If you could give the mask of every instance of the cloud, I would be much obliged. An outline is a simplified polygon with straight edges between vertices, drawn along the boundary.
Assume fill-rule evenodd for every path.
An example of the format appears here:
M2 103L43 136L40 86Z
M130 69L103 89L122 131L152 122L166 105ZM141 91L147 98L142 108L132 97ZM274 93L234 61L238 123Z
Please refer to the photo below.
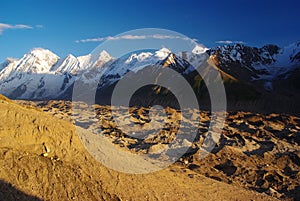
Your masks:
M108 40L110 41L115 40L136 40L153 39L175 39L192 40L186 37L177 36L173 35L167 35L155 34L153 35L132 35L114 36L113 38L113 36L94 38L92 38L77 40L74 42L78 43L96 42L100 42Z
M14 29L31 29L34 28L28 25L18 24L11 27Z
M245 42L243 41L238 41L224 40L219 40L221 41L217 41L214 43L223 44L238 44L236 43L241 44L245 44Z
M34 28L28 25L20 24L14 25L2 23L0 23L0 35L2 34L4 30L11 29L32 29Z
M36 28L44 28L44 26L42 25L35 25Z

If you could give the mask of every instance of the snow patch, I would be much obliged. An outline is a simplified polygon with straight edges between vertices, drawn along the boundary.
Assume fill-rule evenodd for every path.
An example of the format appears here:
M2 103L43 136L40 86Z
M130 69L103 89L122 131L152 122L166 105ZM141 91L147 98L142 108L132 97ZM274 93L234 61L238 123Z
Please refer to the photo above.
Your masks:
M203 46L197 45L196 45L192 51L192 53L197 54L201 54L206 53L207 49L208 51L209 49Z
M170 50L166 48L163 48L155 52L155 56L159 59L162 60L166 58L171 52Z

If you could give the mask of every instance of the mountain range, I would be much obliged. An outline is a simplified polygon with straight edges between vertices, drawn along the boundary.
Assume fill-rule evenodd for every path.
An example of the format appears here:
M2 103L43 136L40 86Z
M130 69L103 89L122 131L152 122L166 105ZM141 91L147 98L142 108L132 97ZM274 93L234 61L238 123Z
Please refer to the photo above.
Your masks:
M247 46L243 44L224 45L208 49L197 46L190 52L183 52L175 53L166 48L155 51L136 52L117 58L112 57L108 52L103 51L98 54L90 54L78 57L69 54L65 58L61 58L49 50L41 48L35 48L20 59L8 58L0 66L0 93L13 99L39 100L62 99L71 99L74 82L80 82L87 87L97 85L96 103L109 104L110 96L115 85L127 72L142 72L151 73L148 65L160 65L169 67L181 74L191 85L202 103L209 107L209 97L205 83L193 67L193 61L212 61L223 78L228 101L228 109L233 110L237 109L267 111L292 112L300 113L300 109L295 108L299 102L300 80L300 41L281 48L276 45L266 45L260 48ZM155 96L163 94L165 98L168 90L152 86L140 91L140 95L147 97L142 104L154 103ZM174 102L172 98L166 102ZM137 103L133 97L133 104Z

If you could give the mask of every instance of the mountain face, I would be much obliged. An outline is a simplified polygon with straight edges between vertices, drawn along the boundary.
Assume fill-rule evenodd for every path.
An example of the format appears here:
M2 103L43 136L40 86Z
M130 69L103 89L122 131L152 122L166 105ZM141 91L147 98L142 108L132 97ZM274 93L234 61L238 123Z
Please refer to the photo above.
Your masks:
M12 98L17 99L42 100L47 99L54 99L64 93L84 71L85 69L91 65L98 66L104 61L106 62L108 58L99 56L99 61L95 64L90 64L91 55L88 55L77 58L70 54L66 57L61 59L57 55L50 51L45 49L37 48L24 55L20 60L10 59L1 64L0 81L0 92Z
M198 46L194 48L191 52L174 53L167 49L163 48L157 51L148 51L129 54L117 59L112 57L105 50L96 55L88 55L77 57L71 55L61 58L49 50L38 48L32 50L20 59L7 59L4 63L0 64L0 92L9 97L15 99L41 100L56 99L70 99L75 79L87 87L97 85L97 96L99 100L104 98L106 95L111 93L115 85L126 73L131 72L136 73L142 71L152 73L148 65L158 65L171 68L181 74L191 85L198 94L199 98L205 96L205 85L200 77L195 72L193 65L196 61L206 61L207 59L215 63L223 78L227 95L234 100L238 101L243 97L246 99L250 98L259 99L269 96L283 96L287 97L291 96L295 97L300 90L300 85L298 80L300 72L300 41L283 48L273 45L266 45L260 48L251 47L241 44L219 46L214 48L209 49ZM152 93L157 94L169 91L167 90L152 86ZM150 94L144 93L143 96L150 96ZM106 97L109 101L109 95Z
M260 48L253 47L249 47L241 44L237 44L232 46L227 45L218 47L210 50L209 51L212 58L218 67L224 71L236 77L249 83L263 83L265 89L269 91L273 91L273 81L283 77L281 76L285 74L287 75L295 69L299 68L300 60L300 41L283 48L281 48L275 45L267 45Z

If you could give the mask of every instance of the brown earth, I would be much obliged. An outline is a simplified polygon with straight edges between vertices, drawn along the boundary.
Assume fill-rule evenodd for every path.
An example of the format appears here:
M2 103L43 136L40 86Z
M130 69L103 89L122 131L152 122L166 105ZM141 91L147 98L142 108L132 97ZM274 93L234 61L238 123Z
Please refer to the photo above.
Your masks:
M1 96L0 103L0 140L1 144L0 149L0 200L7 200L203 200L277 200L265 194L241 188L238 182L233 182L229 184L211 179L203 176L203 168L209 173L213 171L217 172L221 181L232 177L233 181L239 181L233 176L241 168L237 162L245 166L249 163L249 170L252 166L251 160L256 165L255 158L243 161L242 154L245 158L252 157L239 151L235 156L236 160L232 159L225 155L219 160L218 155L223 151L219 151L208 156L206 160L212 157L212 161L220 161L211 165L205 161L193 159L195 155L191 154L181 159L177 163L163 170L153 173L136 175L117 172L103 166L87 153L80 140L69 116L71 107L65 102L49 102L48 105L40 104L40 108L36 108L35 104L26 102L22 106ZM283 177L295 186L299 186L299 173L298 155L288 156L282 159L287 173L293 180L287 176ZM272 175L271 167L276 167L271 162L268 168L260 167L269 174L264 176L266 180L268 175ZM288 153L298 149L299 144L293 144L292 148L288 146L284 153ZM123 136L123 148L130 150L129 140ZM222 162L226 158L231 161L219 167L214 167ZM110 139L117 139L122 137L121 135L112 135ZM106 125L107 129L112 129L113 123L106 122L110 127ZM281 127L274 126L270 125L271 129L281 129ZM229 152L224 144L223 149L227 155ZM202 168L197 167L201 162L206 164ZM293 117L294 121L299 125L299 119ZM238 167L236 171L228 171L228 169L236 169L232 166ZM263 157L260 163L268 163ZM268 187L270 191L275 192L275 188ZM103 122L106 118L102 118L101 125L105 126ZM291 163L293 156L296 163ZM224 168L229 163L230 168ZM46 109L50 114L45 114ZM153 142L151 147L158 142ZM279 166L276 171L281 171ZM252 151L257 150L252 147ZM102 107L98 107L104 111Z
M95 105L89 109L87 105L83 103L72 104L68 102L51 101L46 103L41 102L37 104L41 109L50 113L55 116L73 122L75 118L76 123L83 126L92 132L97 129L101 129L103 135L107 137L113 143L126 150L136 153L160 154L165 157L169 157L162 152L166 145L174 140L179 140L178 144L189 146L191 147L186 154L177 161L175 165L194 171L191 177L195 175L203 175L210 178L230 184L263 193L285 200L296 200L300 198L300 154L299 150L300 138L300 118L292 115L269 113L271 114L262 114L247 112L228 112L224 128L220 139L216 146L208 156L202 159L198 158L203 140L206 137L210 120L210 113L202 111L197 117L195 110L190 110L186 112L190 114L190 120L183 126L188 127L194 123L200 121L198 134L193 141L185 139L180 141L181 132L177 132L177 136L174 136L178 128L179 119L180 113L174 109L166 108L166 116L158 115L162 118L155 119L154 128L163 121L166 126L162 129L153 129L153 137L149 137L144 140L137 140L127 133L122 132L112 118L110 107ZM121 118L123 126L122 128L126 128L126 124L133 122L145 129L150 122L147 114L150 108L130 108L130 114L123 115L126 108L116 108L117 117ZM94 115L88 113L96 114L96 118L101 120L95 124L90 124L87 122L93 122ZM70 111L73 106L73 113ZM74 109L75 108L81 108L81 110Z

